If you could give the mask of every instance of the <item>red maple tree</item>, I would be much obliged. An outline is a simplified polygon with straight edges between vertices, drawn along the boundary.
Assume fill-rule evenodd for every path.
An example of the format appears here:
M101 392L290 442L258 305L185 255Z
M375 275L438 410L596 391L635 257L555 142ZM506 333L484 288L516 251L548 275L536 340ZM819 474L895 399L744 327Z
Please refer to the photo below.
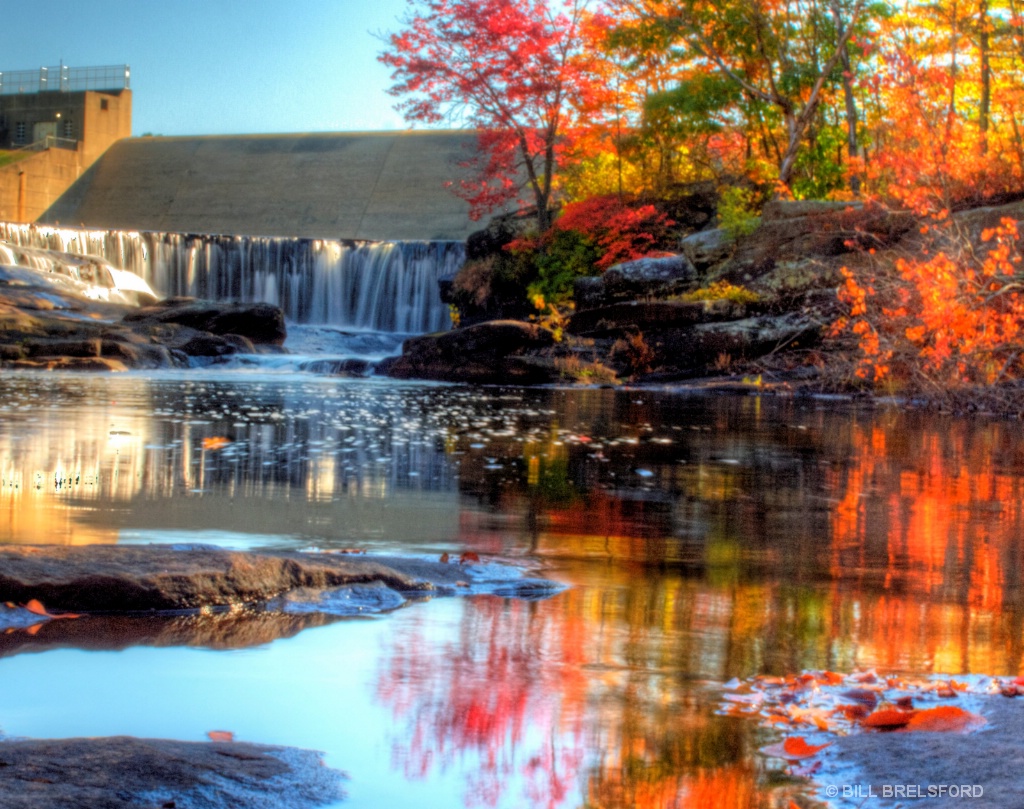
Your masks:
M472 219L520 198L520 192L528 189L541 231L549 226L554 177L575 120L581 112L594 107L603 91L584 43L585 0L409 0L411 12L402 31L387 36L388 48L378 58L393 69L391 94L404 98L397 106L409 122L437 123L446 119L474 126L478 131L478 155L465 164L473 170L473 179L460 182L454 190L470 203Z

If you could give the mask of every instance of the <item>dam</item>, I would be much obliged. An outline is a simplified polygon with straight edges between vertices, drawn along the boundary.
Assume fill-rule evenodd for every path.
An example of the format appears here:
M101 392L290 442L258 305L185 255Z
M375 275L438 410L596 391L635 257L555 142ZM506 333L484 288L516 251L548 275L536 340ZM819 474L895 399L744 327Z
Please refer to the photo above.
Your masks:
M428 131L126 138L116 141L36 222L43 224L59 224L96 229L383 241L463 241L477 226L469 217L469 205L450 190L466 174L461 165L474 155L476 133L466 130Z

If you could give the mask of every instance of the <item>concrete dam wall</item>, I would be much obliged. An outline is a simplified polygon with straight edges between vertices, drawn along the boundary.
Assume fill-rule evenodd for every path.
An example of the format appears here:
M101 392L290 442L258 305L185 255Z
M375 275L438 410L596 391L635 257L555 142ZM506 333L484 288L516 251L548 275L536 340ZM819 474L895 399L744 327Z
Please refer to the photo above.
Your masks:
M458 164L474 155L475 133L466 130L402 132L131 138L118 141L37 221L100 229L364 240L462 240L479 226L468 218L468 205L445 187L465 174Z

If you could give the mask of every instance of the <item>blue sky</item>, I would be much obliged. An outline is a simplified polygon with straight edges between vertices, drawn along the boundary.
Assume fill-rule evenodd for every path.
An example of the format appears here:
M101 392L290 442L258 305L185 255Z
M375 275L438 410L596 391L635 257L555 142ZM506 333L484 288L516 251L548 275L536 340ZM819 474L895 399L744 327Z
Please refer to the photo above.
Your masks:
M65 64L75 66L130 64L133 96L133 133L170 135L404 129L408 127L392 107L396 99L386 94L390 72L375 60L383 45L373 34L397 30L408 7L405 0L44 0L0 0L0 15L5 31L0 70L18 70Z

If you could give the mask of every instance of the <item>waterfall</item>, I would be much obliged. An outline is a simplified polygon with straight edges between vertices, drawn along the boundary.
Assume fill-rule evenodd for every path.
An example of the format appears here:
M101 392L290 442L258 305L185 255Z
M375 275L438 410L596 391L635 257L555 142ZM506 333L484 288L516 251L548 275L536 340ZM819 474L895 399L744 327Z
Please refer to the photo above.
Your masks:
M223 301L266 302L280 306L290 322L409 334L437 331L450 328L449 314L439 295L438 278L456 273L465 258L463 242L363 242L298 238L279 238L149 232L107 231L20 224L0 223L0 239L14 244L103 257L116 266L141 275L160 295L197 297Z

